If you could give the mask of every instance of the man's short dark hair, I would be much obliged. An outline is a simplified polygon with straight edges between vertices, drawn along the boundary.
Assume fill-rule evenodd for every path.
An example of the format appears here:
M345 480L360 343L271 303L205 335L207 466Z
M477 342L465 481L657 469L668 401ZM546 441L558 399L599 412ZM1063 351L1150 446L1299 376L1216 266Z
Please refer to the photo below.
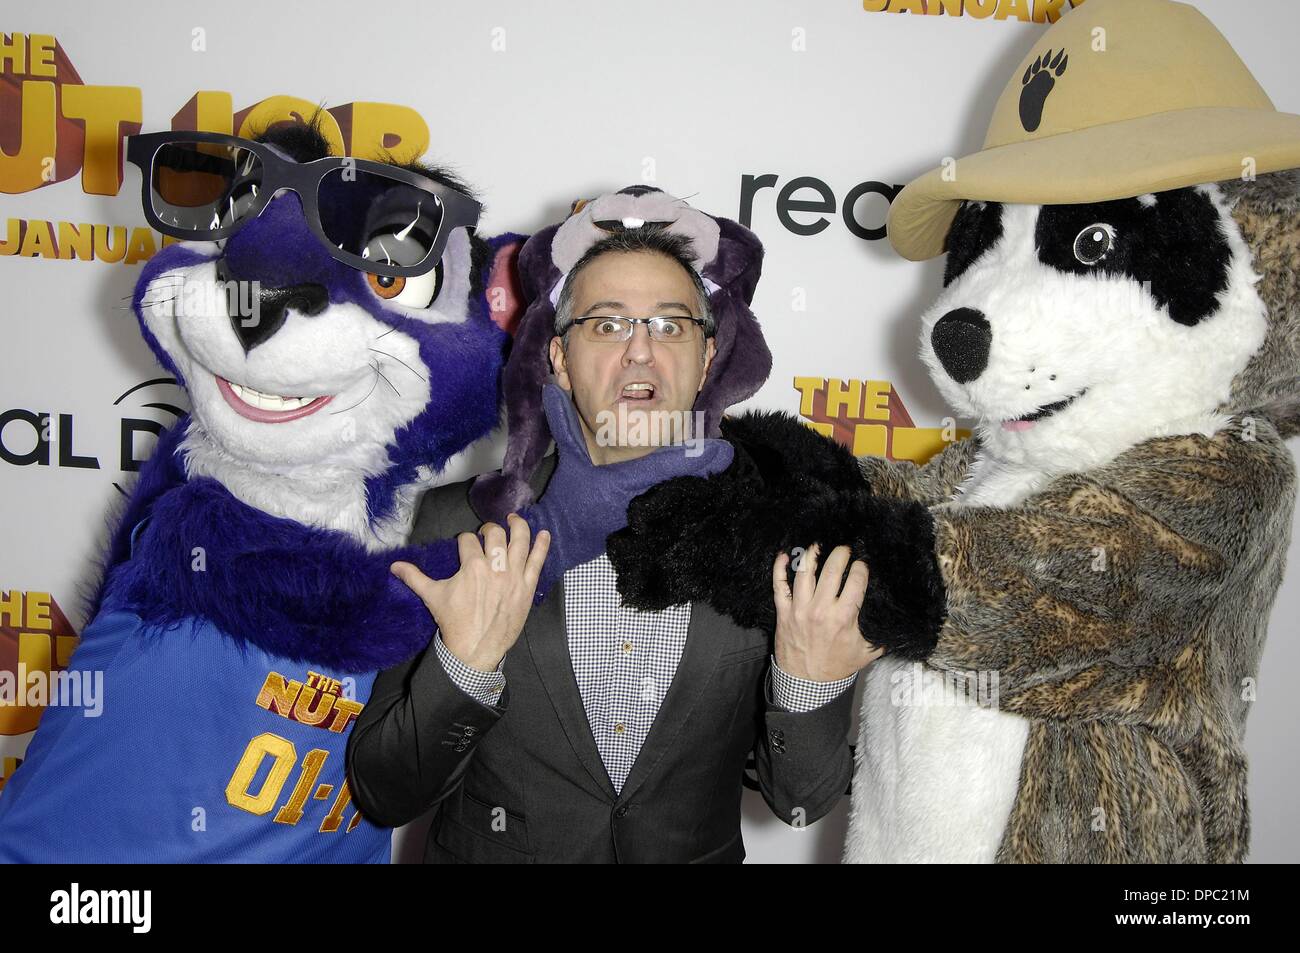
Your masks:
M698 312L695 316L702 319L705 338L715 335L716 328L709 302L708 293L701 276L692 265L693 243L689 237L672 233L663 228L643 226L619 230L593 244L581 257L567 275L557 302L553 330L556 337L565 335L574 319L572 290L576 277L588 265L602 255L613 252L649 252L659 254L678 263L690 277L698 298Z

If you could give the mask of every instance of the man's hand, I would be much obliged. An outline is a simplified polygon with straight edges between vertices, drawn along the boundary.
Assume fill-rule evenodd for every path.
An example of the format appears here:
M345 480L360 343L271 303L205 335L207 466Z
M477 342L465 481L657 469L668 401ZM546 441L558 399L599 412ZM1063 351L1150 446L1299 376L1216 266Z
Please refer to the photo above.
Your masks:
M530 528L525 520L513 513L506 519L511 532L508 544L504 528L494 523L484 523L479 532L484 541L481 547L476 534L463 532L457 538L461 566L455 575L445 580L431 579L410 563L394 562L390 570L421 598L438 625L444 645L462 662L477 671L494 671L517 640L529 612L550 543L550 534L543 529L530 549Z
M818 553L815 543L802 556L796 568L793 592L787 578L788 553L779 553L773 564L773 589L777 618L775 641L775 658L781 669L792 676L815 681L836 681L854 674L883 654L883 650L866 641L859 630L858 614L864 600L869 576L867 566L861 560L853 562L845 582L844 573L852 553L846 545L833 550L818 580L816 570Z

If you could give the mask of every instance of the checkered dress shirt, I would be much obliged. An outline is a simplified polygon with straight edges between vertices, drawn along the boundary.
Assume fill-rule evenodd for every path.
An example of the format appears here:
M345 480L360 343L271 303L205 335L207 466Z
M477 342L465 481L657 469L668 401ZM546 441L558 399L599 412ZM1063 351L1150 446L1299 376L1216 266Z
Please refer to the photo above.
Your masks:
M564 573L566 630L571 661L590 727L615 792L621 791L672 681L685 648L691 615L689 602L657 612L642 612L623 606L616 587L616 573L605 554ZM777 706L791 712L807 712L832 700L853 684L857 675L831 682L818 682L797 678L781 670L771 659L771 698ZM500 666L496 672L480 672L465 665L436 637L436 652L453 683L482 704L496 705L504 688L506 675Z

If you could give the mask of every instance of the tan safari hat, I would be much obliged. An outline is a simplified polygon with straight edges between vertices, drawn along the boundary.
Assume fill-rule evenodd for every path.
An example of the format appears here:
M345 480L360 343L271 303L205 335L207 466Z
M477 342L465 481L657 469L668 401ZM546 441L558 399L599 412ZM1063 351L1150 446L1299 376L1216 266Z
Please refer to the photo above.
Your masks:
M982 150L919 176L899 193L890 209L887 235L903 257L919 261L942 254L947 232L962 199L1029 204L1072 204L1110 200L1300 166L1300 116L1279 112L1221 33L1193 6L1168 0L1088 0L1049 27L1022 61L997 102Z

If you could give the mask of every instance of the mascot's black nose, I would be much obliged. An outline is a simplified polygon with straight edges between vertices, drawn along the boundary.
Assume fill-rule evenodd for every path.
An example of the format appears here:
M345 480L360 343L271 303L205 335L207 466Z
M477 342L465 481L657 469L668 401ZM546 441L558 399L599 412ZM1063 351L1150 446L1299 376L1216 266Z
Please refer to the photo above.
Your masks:
M934 326L931 333L932 348L947 373L957 382L966 383L977 379L987 366L992 338L991 327L981 312L970 308L959 308L945 314Z
M320 314L329 304L328 290L322 285L311 282L283 287L271 287L261 286L250 315L245 307L228 308L232 325L246 353L267 340L283 326L287 310L291 308L309 316Z

